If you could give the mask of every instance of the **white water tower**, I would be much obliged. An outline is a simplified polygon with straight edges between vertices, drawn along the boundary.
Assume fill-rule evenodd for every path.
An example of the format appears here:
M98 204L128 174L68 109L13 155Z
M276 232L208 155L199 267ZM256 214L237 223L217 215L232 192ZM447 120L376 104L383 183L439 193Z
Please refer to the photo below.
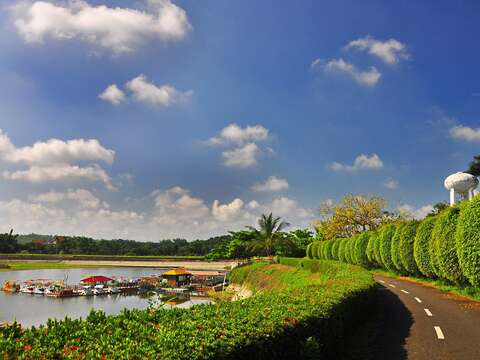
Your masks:
M450 191L450 204L451 206L455 205L455 193L458 193L462 195L463 199L471 199L474 195L474 190L478 185L479 181L475 176L468 173L458 172L448 176L445 180L444 183L445 188Z

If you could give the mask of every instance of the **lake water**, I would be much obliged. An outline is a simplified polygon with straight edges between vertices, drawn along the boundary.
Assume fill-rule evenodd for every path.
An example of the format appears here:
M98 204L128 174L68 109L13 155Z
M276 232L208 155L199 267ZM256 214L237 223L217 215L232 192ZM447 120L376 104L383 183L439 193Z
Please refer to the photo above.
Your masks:
M66 298L58 298L20 293L9 293L0 291L0 322L16 320L25 327L35 326L46 323L49 318L62 319L66 316L73 318L86 317L92 308L104 310L106 314L116 314L125 308L134 308L143 309L149 307L149 300L136 295L119 295L85 296ZM77 269L53 269L0 272L0 285L6 280L50 279L61 280L67 279L68 284L78 284L82 278L92 275L99 275L134 278L144 276L161 274L168 269L152 268L81 268ZM195 304L208 303L208 300L192 300L177 305L177 307L188 307Z

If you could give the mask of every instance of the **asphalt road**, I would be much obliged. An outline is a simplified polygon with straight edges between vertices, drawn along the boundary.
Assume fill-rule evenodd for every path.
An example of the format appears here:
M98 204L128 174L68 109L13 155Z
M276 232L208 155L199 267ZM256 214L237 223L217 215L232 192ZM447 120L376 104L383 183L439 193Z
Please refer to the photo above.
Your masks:
M383 308L383 315L375 343L375 359L397 360L401 359L426 360L473 360L480 359L480 303L470 301L444 293L432 288L406 281L380 276L375 276L375 280L380 284L379 297L380 304Z

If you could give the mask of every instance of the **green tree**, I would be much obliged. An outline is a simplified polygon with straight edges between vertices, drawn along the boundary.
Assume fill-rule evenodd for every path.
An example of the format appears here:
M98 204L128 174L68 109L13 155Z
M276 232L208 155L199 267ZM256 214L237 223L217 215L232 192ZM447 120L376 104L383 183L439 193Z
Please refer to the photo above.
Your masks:
M249 242L249 246L255 251L258 251L267 256L273 256L275 247L279 245L283 245L292 241L283 235L281 231L290 225L279 217L273 217L273 213L267 214L262 214L258 221L258 229L250 226L248 228L254 233L254 239Z
M472 175L476 176L480 176L480 155L475 155L473 161L470 162L469 169L466 171L465 172L469 173Z

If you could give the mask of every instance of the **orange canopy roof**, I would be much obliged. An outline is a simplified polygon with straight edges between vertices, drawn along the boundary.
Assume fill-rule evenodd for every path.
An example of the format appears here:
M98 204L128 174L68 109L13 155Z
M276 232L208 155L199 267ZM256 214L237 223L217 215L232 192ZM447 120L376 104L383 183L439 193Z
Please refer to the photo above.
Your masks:
M187 269L183 268L174 268L176 269L172 269L162 274L163 275L191 275L191 273L185 270Z

